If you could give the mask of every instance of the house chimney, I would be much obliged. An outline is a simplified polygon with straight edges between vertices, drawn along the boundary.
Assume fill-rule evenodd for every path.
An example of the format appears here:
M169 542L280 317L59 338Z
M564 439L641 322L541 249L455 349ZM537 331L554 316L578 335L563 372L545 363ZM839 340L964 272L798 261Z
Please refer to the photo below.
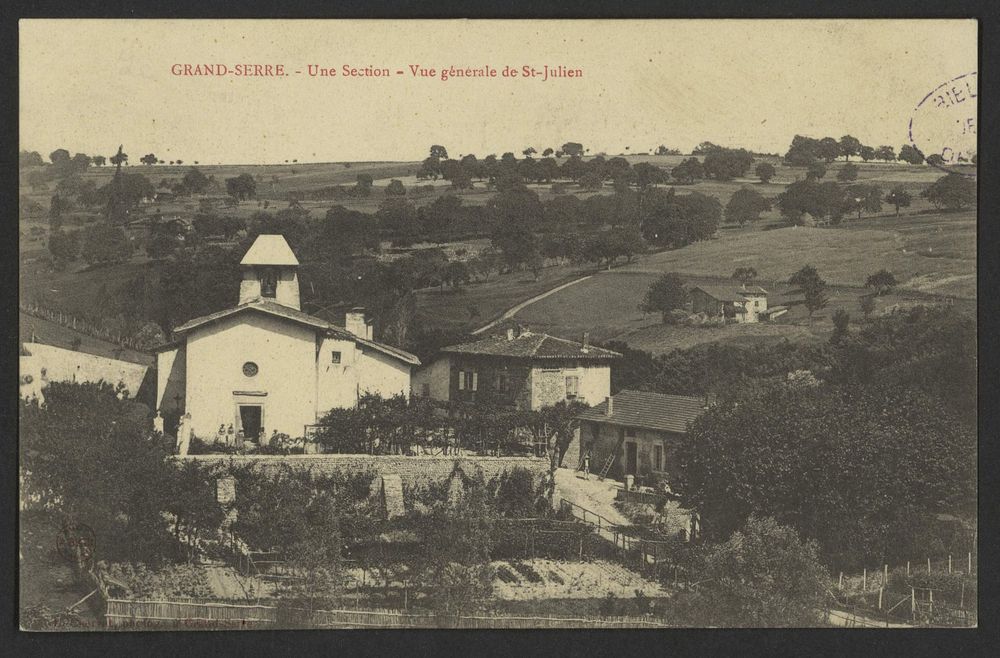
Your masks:
M582 336L582 346L587 349L590 345L590 337L589 332L584 332Z
M606 407L606 416L613 416L613 397L609 395L606 399L607 406Z
M512 341L514 338L514 328L509 326L506 330L506 337L507 341Z
M356 307L345 313L345 329L349 332L363 339L373 340L373 327L371 323L366 320L364 307Z

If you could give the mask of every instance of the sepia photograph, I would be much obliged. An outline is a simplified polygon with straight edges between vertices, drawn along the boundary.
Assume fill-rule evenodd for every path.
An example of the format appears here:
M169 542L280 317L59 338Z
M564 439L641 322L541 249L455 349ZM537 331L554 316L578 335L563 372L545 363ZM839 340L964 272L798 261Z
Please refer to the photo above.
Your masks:
M29 632L401 629L549 629L816 628L847 629L978 628L977 163L979 24L975 19L305 20L31 18L18 24L18 626Z

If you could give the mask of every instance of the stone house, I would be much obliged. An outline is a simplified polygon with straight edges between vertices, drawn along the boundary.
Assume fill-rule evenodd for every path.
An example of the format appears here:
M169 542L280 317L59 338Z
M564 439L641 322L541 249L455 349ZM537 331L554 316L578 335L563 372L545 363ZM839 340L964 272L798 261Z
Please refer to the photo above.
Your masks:
M157 349L157 409L166 419L184 414L191 434L210 441L217 435L220 427L232 427L249 439L276 432L299 438L330 409L352 407L365 392L383 395L409 394L411 368L420 364L416 356L373 340L373 328L361 308L347 313L343 328L301 311L297 270L298 262L282 235L260 235L241 260L242 275L239 305L186 322L173 331L173 341ZM167 421L167 431L172 432L175 423Z
M733 285L698 285L689 290L693 313L704 313L710 318L722 318L739 323L755 323L767 317L767 291L759 286Z
M573 441L563 459L563 467L579 468L585 455L591 452L590 472L599 474L610 456L614 457L606 476L623 481L627 475L638 476L644 484L657 477L665 479L669 482L676 466L675 454L681 438L686 432L690 423L703 413L713 401L711 396L700 397L671 395L640 391L622 390L602 403L585 411L578 416L580 423L578 438Z
M590 345L588 340L576 342L524 329L509 328L506 332L466 343L445 347L431 363L417 371L414 376L414 394L439 400L471 402L486 399L498 400L517 409L536 410L564 401L576 400L588 404L596 404L610 395L611 364L622 355L615 352Z

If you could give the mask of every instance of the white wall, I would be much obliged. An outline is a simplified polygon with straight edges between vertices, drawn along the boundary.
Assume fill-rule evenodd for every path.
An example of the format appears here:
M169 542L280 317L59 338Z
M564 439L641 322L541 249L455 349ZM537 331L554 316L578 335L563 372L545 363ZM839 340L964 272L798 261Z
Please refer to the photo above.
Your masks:
M326 338L322 342L317 359L316 389L318 417L322 417L331 408L349 408L356 404L358 393L358 377L360 352L356 348L355 341L330 338ZM341 364L332 364L332 351L339 351L341 355Z
M441 356L428 365L421 367L413 374L412 383L412 391L414 396L421 396L424 383L429 385L429 397L436 400L447 401L450 396L450 387L451 365L449 356Z
M580 400L592 406L602 403L610 394L611 367L607 365L592 365L580 368L580 387L579 392Z
M42 389L50 381L86 383L104 381L114 385L124 383L130 397L135 397L148 370L147 366L111 358L98 356L45 344L27 342L23 344L31 355L19 357L20 376L24 379L30 374L31 382L22 384L19 388L19 394L23 397L39 396L40 401L44 399Z
M411 366L374 349L362 346L358 346L361 353L358 371L359 375L358 388L360 393L375 393L385 397L389 397L400 394L406 396L410 395Z
M274 430L294 436L301 436L305 425L315 422L316 402L316 343L315 330L258 313L241 313L192 331L188 338L186 364L187 412L191 414L192 428L196 435L206 439L214 436L220 424L235 424L237 412L234 391L260 391L268 394L254 399L264 406L263 425L268 435ZM243 364L248 361L256 363L260 371L253 378L243 375Z

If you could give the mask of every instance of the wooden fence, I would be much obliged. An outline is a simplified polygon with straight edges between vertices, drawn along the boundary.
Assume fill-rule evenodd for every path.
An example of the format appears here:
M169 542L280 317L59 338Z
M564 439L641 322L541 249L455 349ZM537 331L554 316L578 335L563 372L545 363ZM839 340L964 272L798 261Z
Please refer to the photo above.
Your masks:
M393 610L322 610L310 612L299 610L282 610L273 606L169 601L136 601L108 598L106 620L109 627L133 626L137 627L170 626L185 628L224 628L282 626L281 619L294 615L297 626L312 628L432 628L487 629L584 628L665 628L669 625L650 619L626 617L588 618L486 615L477 616L471 615L451 616L406 613Z
M36 303L21 300L19 304L19 310L26 314L56 323L83 334L102 340L113 343L125 348L140 352L147 351L132 338L86 319L80 318L70 314L46 308Z

